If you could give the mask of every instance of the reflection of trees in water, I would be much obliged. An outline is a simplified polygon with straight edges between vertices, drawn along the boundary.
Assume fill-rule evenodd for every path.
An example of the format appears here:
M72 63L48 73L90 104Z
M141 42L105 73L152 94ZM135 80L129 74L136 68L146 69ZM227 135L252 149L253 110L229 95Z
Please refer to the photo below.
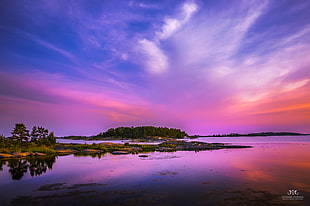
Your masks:
M31 176L37 176L41 175L47 171L47 169L52 169L53 164L57 161L55 156L49 156L47 157L35 157L24 159L13 159L7 160L9 169L9 171L11 174L13 180L18 180L22 179L23 175L29 170ZM3 161L1 162L0 163L0 169L1 171L2 167L6 162L7 161Z
M0 171L4 170L3 169L3 165L7 164L6 163L6 161L2 160L0 160Z
M49 169L52 169L52 167L56 160L55 156L50 156L52 157L36 158L30 158L28 159L29 163L29 169L31 176L38 176L46 172L48 168Z
M23 159L13 159L8 161L8 167L10 167L9 172L11 173L12 177L12 179L16 180L20 180L27 171L28 167L27 161Z

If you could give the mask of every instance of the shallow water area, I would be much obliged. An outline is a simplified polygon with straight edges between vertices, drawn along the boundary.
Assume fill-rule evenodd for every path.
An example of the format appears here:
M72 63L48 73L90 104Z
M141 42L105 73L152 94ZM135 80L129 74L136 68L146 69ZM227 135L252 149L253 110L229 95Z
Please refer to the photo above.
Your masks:
M193 141L219 142L254 146L253 148L213 150L196 152L190 151L166 152L158 152L146 153L147 157L141 157L137 154L121 155L106 154L100 157L93 157L89 156L79 157L72 155L64 156L38 161L5 162L0 173L0 205L243 205L310 205L310 181L309 177L310 167L310 147L309 136L299 137L284 137L269 137L262 141L261 137L240 140L232 138L226 140L221 137L211 139L205 138L196 139ZM287 196L287 192L292 189L298 190L299 196L303 196L303 200L283 200L282 196Z

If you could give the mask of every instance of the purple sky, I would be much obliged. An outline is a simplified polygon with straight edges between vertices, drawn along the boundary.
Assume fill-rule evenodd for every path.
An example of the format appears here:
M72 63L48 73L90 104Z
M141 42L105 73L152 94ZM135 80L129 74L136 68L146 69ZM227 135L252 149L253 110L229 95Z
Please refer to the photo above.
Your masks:
M310 2L302 0L247 1L225 1L217 0L177 1L171 0L151 1L47 0L3 0L0 7L0 132L8 136L16 123L23 122L30 130L33 125L41 125L60 135L93 135L112 127L150 125L159 126L176 127L186 131L190 134L212 134L238 132L285 131L310 132Z

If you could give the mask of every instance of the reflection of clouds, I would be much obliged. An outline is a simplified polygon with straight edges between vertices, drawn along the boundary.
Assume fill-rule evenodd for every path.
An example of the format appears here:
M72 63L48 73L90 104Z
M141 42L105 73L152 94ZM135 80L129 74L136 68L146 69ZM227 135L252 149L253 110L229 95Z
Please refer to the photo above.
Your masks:
M147 187L153 184L169 184L179 180L180 186L188 186L196 189L197 185L207 186L204 183L212 181L208 188L218 187L222 189L232 189L245 186L257 190L265 190L269 192L273 192L280 193L289 189L296 189L302 192L310 192L310 187L308 175L309 167L309 157L308 152L310 148L310 144L278 144L270 144L267 148L256 147L248 149L238 149L194 152L182 151L171 153L158 153L160 152L147 153L148 158L140 158L139 155L115 155L107 154L100 158L65 156L59 157L53 167L52 172L48 173L53 181L58 182L64 182L71 184L90 183L88 182L107 184L107 187L130 187L140 185Z
M256 148L249 150L248 154L243 152L239 153L230 153L231 156L228 162L230 166L239 170L248 170L246 171L242 171L238 174L234 173L233 176L239 178L251 181L255 184L264 187L268 186L276 190L286 187L291 187L293 186L300 190L309 191L310 189L310 184L306 182L309 180L308 176L310 164L309 159L310 144L304 143L306 144L285 144L273 145L273 147L265 148Z
M91 159L88 157L77 157L65 158L61 160L61 165L57 165L59 169L64 170L71 170L76 171L77 175L72 175L69 182L89 181L90 179L96 182L105 182L103 183L112 182L116 184L120 181L130 182L133 181L138 181L141 179L145 178L152 173L154 166L152 161L143 161L136 155L115 155L107 154L99 160L98 158ZM92 163L85 167L85 162Z
M258 182L259 181L273 181L274 179L274 177L271 173L270 175L270 171L263 171L259 170L249 169L249 170L244 172L245 176L244 174L245 179L252 181Z
M141 159L144 160L161 160L170 159L181 158L182 156L177 155L174 153L154 153L151 155L149 155L149 157Z
M294 185L296 189L297 187L299 191L303 190L302 191L310 192L310 184L308 184L301 182L296 182L292 185Z
M295 160L297 161L293 161L288 165L295 167L297 167L305 169L310 169L310 162L303 162L300 160Z
M310 148L310 144L297 145L291 144L283 144L277 145L273 144L273 146L263 148L255 147L250 149L232 150L229 153L223 150L213 151L205 151L196 153L192 152L160 153L150 153L148 158L140 158L136 155L124 156L115 156L109 155L105 156L106 160L100 166L100 171L91 174L95 180L117 182L124 181L129 183L148 180L150 176L155 174L159 175L162 173L170 177L177 172L178 179L186 177L183 182L187 182L192 178L198 179L204 176L215 178L215 181L221 181L228 178L242 184L242 182L250 182L250 187L276 192L279 192L287 188L293 187L301 191L309 191L310 188L308 182L309 156L306 151ZM296 151L291 149L295 147Z

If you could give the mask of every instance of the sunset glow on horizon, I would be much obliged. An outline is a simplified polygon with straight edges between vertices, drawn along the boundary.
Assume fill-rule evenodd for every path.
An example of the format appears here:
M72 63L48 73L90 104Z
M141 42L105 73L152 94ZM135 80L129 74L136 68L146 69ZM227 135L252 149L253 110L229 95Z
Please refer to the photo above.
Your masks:
M310 133L310 2L301 0L291 1L254 0L250 1L176 0L142 1L138 0L124 1L53 0L25 1L12 0L3 2L0 6L0 133L8 136L16 123L23 122L30 130L33 125L40 125L54 131L56 136L71 135L95 135L111 127L148 125L180 128L191 135L280 131Z

